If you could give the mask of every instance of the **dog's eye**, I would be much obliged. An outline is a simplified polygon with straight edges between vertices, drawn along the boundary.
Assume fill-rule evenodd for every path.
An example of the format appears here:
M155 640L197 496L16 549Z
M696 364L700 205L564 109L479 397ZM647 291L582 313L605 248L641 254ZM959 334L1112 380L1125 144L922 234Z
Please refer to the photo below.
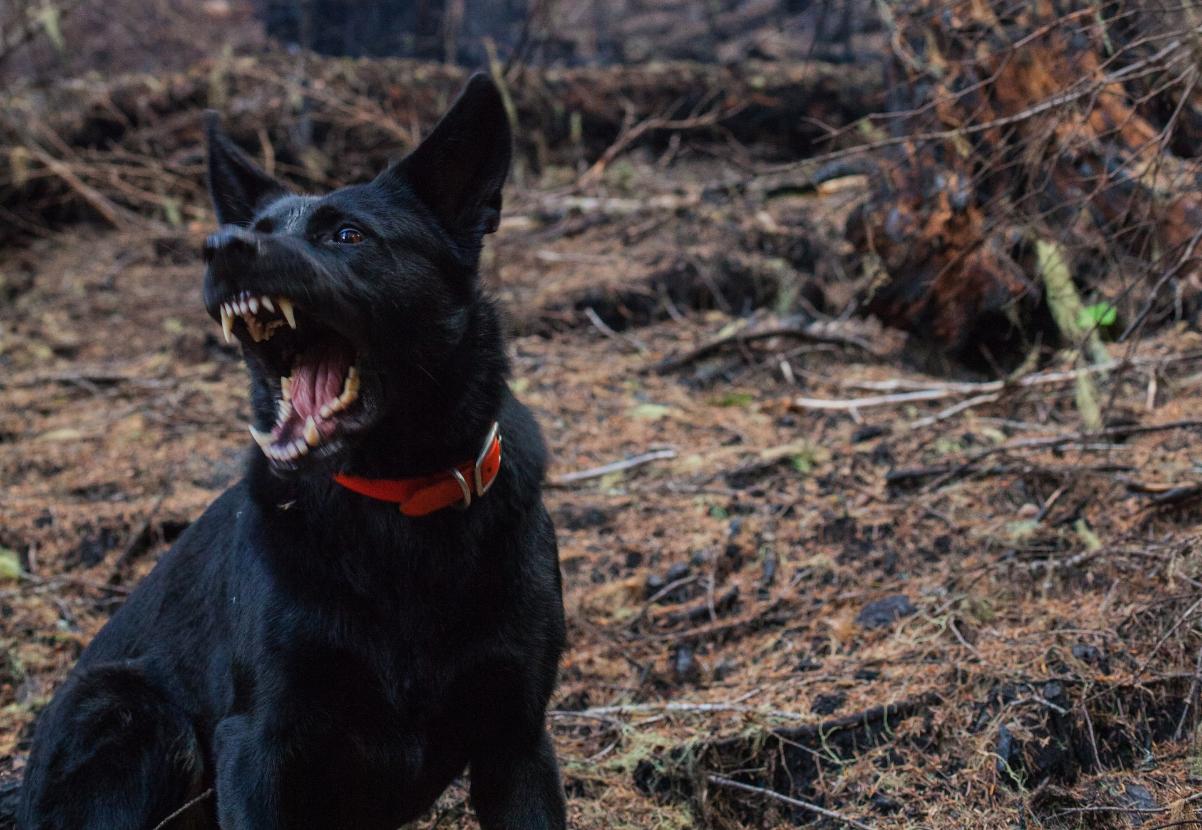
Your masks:
M344 226L338 230L334 236L335 241L341 244L347 244L351 245L358 244L364 241L364 234L356 228L351 226Z

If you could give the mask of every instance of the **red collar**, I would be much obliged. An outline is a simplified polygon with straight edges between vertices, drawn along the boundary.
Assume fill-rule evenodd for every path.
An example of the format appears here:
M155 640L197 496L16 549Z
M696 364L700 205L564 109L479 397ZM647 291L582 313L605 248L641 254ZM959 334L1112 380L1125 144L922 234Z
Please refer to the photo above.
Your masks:
M489 490L498 475L501 464L501 440L498 424L494 422L476 459L432 475L400 479L372 479L340 474L334 475L334 480L343 487L378 500L397 504L402 514L413 517L424 516L451 506L458 506L465 510L470 505L474 497L479 498Z

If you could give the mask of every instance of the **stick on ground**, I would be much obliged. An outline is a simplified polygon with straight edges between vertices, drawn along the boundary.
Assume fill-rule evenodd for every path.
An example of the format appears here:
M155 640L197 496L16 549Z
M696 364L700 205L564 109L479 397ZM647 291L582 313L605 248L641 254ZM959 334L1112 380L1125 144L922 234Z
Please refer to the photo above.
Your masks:
M551 486L564 486L586 480L602 477L611 473L618 472L633 468L659 460L676 458L677 453L676 449L666 448L651 451L597 467L569 473L553 477L549 481Z
M728 788L736 789L770 798L781 802L845 824L858 830L875 830L871 826L827 808L785 795L776 791L739 782L719 775L709 774L706 779L709 783Z

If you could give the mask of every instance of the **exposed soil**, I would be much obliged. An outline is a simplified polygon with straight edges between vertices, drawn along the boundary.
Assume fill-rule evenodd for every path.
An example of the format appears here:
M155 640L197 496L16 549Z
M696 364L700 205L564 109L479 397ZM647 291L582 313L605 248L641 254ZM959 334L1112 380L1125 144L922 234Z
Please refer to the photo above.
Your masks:
M571 198L550 179L512 189L506 221L485 256L485 277L510 314L515 391L538 415L554 456L547 500L559 530L570 643L551 717L576 828L792 827L816 821L815 812L733 786L764 787L878 828L1151 827L1197 818L1189 798L1202 765L1196 746L1202 559L1196 530L1202 483L1196 452L1202 406L1202 336L1181 326L1108 350L1132 361L1097 380L1108 432L1081 437L1072 379L1010 386L957 412L950 409L989 390L843 410L813 408L815 399L866 398L976 378L922 374L934 364L912 344L868 321L825 320L849 304L856 288L841 272L843 217L868 195L864 181L749 203L706 193L728 173L698 161L666 167L645 159L612 165L599 197ZM237 477L246 451L247 391L239 357L200 308L200 223L169 237L79 228L9 250L0 269L0 558L17 557L0 592L0 755L19 773L34 718L88 640L191 520ZM473 827L460 785L447 794L421 828ZM697 358L662 365L740 327L796 330L781 337L731 339ZM656 459L618 472L575 479L570 474L651 452Z

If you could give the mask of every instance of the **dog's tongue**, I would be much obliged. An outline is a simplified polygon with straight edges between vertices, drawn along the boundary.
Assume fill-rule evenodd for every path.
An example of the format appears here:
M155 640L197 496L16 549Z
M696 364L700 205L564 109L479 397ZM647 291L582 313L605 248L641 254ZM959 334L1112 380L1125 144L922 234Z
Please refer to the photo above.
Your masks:
M335 341L326 341L310 348L299 356L294 364L291 380L292 407L303 423L308 417L317 415L323 404L331 403L341 394L348 371L353 361L353 353L346 344Z

